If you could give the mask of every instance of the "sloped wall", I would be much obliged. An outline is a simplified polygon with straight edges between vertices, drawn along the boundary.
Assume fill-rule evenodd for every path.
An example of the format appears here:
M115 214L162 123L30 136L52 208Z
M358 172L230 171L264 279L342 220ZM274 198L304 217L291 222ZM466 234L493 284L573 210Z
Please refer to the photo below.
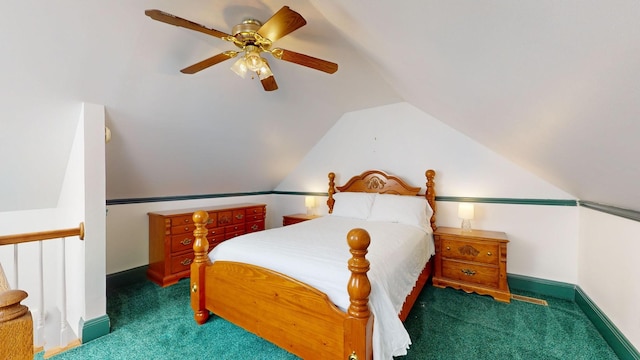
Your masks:
M436 172L436 191L438 196L457 197L500 198L508 202L496 204L477 203L473 227L488 230L505 231L511 240L509 245L508 272L517 274L571 283L577 282L577 207L510 204L508 199L572 199L573 197L533 175L420 110L407 103L400 103L345 114L336 124L306 156L300 164L275 190L282 191L327 192L327 172L335 171L338 184L345 182L348 178L365 170L375 168L402 176L414 185L425 187L425 170L433 168ZM442 226L459 226L456 202L439 200L437 225ZM279 207L290 209L303 204L299 198L279 199Z

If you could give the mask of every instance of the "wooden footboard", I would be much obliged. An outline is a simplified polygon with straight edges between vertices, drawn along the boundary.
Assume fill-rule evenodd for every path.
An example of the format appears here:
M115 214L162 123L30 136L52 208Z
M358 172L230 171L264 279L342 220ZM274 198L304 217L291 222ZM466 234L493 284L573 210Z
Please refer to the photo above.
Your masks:
M373 317L369 309L368 302L371 286L368 278L369 262L365 257L370 241L369 235L364 229L353 229L346 236L352 256L348 263L351 275L347 288L350 298L350 305L346 313L337 308L324 293L285 275L260 267L236 262L218 261L212 264L208 257L207 231L205 227L208 217L205 211L197 211L193 216L195 226L194 261L191 267L191 304L196 322L203 324L209 317L209 311L305 359L372 359Z

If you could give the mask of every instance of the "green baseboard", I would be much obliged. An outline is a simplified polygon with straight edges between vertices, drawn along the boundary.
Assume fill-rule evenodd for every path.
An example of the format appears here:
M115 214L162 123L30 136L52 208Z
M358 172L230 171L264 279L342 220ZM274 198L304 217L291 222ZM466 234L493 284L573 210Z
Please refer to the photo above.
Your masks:
M142 266L112 274L108 274L106 277L106 285L107 291L116 288L146 281L146 272L149 266L147 265Z
M621 360L640 360L640 354L637 350L620 331L586 294L579 286L576 286L576 292L575 301L581 309L591 321Z
M640 360L640 354L638 351L609 319L586 294L580 287L572 284L512 274L507 274L509 286L512 291L516 290L526 291L567 300L575 301L582 311L590 320L621 360Z
M85 343L100 337L106 335L110 332L110 320L107 314L103 315L103 316L85 321L81 317L79 327L81 334L82 343Z
M572 301L575 299L575 285L561 282L513 274L507 274L508 283L511 290L517 290L533 292L539 294Z

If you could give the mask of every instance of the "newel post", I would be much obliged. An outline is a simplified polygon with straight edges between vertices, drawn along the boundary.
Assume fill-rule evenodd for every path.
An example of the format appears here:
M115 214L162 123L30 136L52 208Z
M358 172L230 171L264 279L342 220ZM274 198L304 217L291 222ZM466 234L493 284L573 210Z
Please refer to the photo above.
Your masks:
M194 235L195 239L193 247L195 257L191 265L190 282L191 306L194 312L194 318L199 325L203 324L209 319L209 312L206 308L205 297L205 274L206 266L210 264L208 256L208 251L209 245L206 236L208 232L206 226L209 216L207 212L200 210L194 213L192 217L195 226Z
M347 288L350 299L350 304L347 311L348 317L345 324L345 359L352 359L367 360L372 358L372 348L373 316L370 311L369 306L369 296L371 292L371 284L367 276L370 265L369 261L365 257L370 241L370 236L366 230L357 228L351 230L347 235L347 241L349 245L352 256L348 262L348 267L351 273Z
M25 359L32 360L34 355L33 340L33 322L31 314L29 310L25 305L19 303L27 297L27 293L21 290L7 290L5 291L0 291L0 345L0 358L5 359L14 359L18 360Z

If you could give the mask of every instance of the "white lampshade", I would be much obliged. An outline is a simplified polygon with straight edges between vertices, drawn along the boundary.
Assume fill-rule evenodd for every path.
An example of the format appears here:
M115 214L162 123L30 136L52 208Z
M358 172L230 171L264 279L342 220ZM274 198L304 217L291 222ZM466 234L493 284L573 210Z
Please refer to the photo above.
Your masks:
M305 207L310 208L315 207L315 197L311 196L306 196L305 199Z
M467 232L471 232L471 221L474 217L474 205L471 203L460 203L458 209L458 217L462 220L461 227L462 231Z
M311 196L306 196L305 199L305 206L307 209L307 214L309 215L313 215L315 206L315 197Z
M235 72L238 75L244 79L248 70L246 64L245 58L241 56L241 58L237 60L231 68L231 70Z

